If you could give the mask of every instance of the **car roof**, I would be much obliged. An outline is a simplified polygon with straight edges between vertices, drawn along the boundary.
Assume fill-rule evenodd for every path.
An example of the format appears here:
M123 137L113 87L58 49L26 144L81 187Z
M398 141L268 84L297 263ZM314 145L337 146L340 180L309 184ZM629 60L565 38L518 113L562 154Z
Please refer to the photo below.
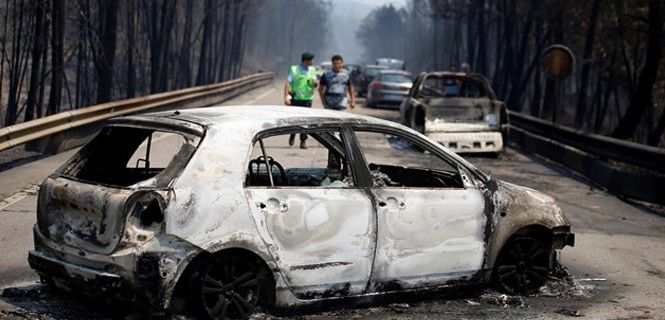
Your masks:
M380 70L379 73L382 74L396 74L411 75L411 73L407 71L396 69L386 69L384 70Z
M223 126L233 123L248 127L253 127L259 130L291 125L302 125L328 123L357 123L376 124L393 127L397 126L394 122L357 114L342 111L328 110L317 108L312 108L266 105L239 105L237 106L218 106L151 113L138 116L131 116L125 118L161 118L165 117L182 120L204 126Z

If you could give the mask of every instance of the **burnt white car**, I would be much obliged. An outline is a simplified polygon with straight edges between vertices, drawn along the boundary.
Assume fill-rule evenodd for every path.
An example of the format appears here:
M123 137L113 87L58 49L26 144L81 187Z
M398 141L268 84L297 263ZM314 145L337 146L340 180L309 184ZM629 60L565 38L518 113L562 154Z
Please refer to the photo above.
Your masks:
M29 253L29 264L49 284L90 294L102 292L144 301L157 308L177 311L190 310L208 318L244 318L253 312L305 306L342 298L373 298L389 294L493 283L506 292L527 293L539 288L556 262L556 250L575 243L569 222L552 197L534 190L494 180L457 155L418 132L392 122L336 111L264 106L238 106L157 113L113 119L88 144L41 184L34 235L35 249ZM307 150L288 147L289 134L304 134L308 137Z
M471 73L447 72L430 72L420 74L400 108L402 123L426 135L450 149L458 153L490 153L497 154L503 151L507 139L509 119L505 104L497 99L486 78L479 74Z

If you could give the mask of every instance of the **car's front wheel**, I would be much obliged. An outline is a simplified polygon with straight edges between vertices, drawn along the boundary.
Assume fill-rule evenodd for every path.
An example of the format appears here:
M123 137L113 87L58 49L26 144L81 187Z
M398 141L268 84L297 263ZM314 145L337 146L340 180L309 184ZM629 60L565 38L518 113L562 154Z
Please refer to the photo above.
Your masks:
M274 284L267 268L261 262L246 256L223 255L212 257L199 264L195 273L192 294L199 313L202 317L212 319L247 319L252 314L270 308L274 302Z
M496 261L494 269L494 278L495 282L501 290L514 294L531 294L536 292L545 282L551 270L553 255L553 251L550 246L537 238L526 236L519 236L511 239L507 242Z

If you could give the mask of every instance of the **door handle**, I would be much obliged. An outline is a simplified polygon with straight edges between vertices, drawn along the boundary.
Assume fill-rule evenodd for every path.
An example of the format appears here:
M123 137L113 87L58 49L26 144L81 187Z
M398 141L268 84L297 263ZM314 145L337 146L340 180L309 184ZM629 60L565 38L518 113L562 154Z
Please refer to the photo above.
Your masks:
M288 212L288 204L279 200L275 198L270 198L266 200L268 201L262 202L258 202L257 205L258 206L260 210L273 214L278 213L284 213Z
M404 201L399 201L395 198L394 197L390 197L385 201L379 201L378 204L379 207L387 207L389 202L390 204L390 208L393 209L400 209L400 210L404 209L406 205Z

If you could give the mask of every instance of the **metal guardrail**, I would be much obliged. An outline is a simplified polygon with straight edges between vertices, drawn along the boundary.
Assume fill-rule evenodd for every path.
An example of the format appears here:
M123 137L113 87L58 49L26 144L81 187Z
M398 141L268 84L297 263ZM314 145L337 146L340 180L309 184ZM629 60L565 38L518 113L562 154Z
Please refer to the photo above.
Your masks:
M515 112L509 112L511 123L510 142L517 144L529 151L551 160L581 174L611 192L620 196L654 203L665 204L665 151L661 149L580 131L530 116ZM629 164L633 167L610 162L611 160Z
M272 72L255 74L220 83L183 89L123 100L114 101L79 109L68 111L2 128L0 128L0 151L19 145L62 132L118 116L142 112L175 104L180 102L209 97L214 95L218 95L255 84L258 82L272 79Z
M510 120L512 125L528 131L560 142L585 152L590 153L602 158L615 160L661 172L665 172L665 150L627 141L589 133L560 125L554 124L548 121L534 117L515 112L509 111Z

